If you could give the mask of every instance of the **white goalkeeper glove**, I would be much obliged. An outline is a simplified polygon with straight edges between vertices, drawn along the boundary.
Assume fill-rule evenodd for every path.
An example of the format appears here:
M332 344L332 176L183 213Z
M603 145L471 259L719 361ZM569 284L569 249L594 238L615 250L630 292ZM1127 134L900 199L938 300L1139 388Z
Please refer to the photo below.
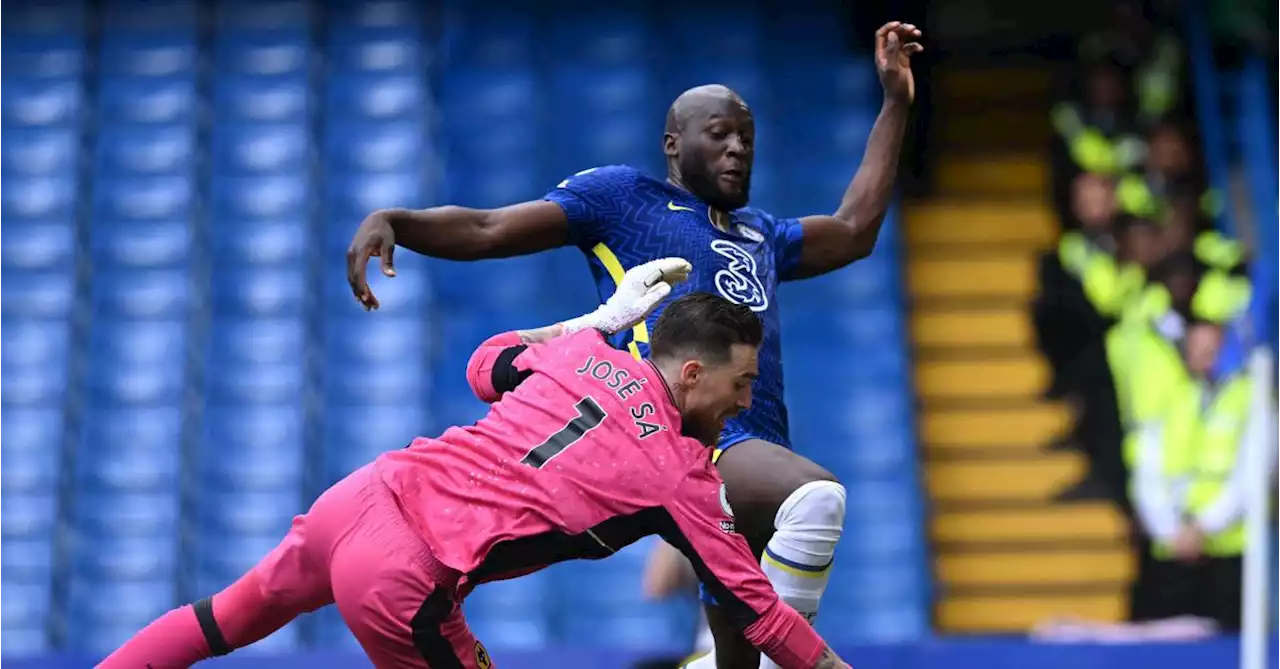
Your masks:
M592 313L563 322L563 334L569 334L592 327L612 336L633 327L644 320L671 292L674 286L686 281L692 269L691 264L682 258L670 257L648 262L637 266L626 272L615 293L602 305Z

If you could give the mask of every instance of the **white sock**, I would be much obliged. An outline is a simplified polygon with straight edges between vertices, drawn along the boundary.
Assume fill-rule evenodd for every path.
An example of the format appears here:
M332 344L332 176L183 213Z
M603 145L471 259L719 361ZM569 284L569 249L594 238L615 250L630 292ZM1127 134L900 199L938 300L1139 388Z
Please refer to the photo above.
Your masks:
M775 533L767 545L761 561L763 570L781 599L812 623L818 612L819 604L827 585L835 547L841 535L845 514L846 492L841 484L830 481L813 481L798 488L781 504L775 519ZM760 669L778 669L778 665L762 655ZM700 666L691 665L691 669L704 669ZM714 659L707 669L714 668Z

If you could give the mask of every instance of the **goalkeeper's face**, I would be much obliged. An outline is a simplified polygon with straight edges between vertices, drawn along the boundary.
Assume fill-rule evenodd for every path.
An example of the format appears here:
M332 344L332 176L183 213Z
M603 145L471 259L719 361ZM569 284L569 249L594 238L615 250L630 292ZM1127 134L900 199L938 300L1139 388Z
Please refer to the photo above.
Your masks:
M691 359L682 364L679 386L684 393L681 412L684 434L697 439L708 446L716 445L726 420L750 408L752 385L758 374L758 347L737 343L730 347L728 355L721 359Z

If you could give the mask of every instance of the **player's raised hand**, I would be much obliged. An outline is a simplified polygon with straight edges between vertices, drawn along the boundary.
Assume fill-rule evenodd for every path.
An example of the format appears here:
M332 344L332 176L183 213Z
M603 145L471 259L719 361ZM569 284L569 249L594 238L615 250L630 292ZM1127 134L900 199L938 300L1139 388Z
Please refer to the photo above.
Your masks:
M607 302L606 307L612 304L621 312L635 318L633 325L646 317L664 299L669 295L673 287L686 280L692 270L691 263L681 258L670 257L651 261L635 267L626 272L616 292Z
M919 42L923 33L913 24L894 21L882 26L876 34L875 59L878 75L887 96L895 101L910 104L914 99L915 90L910 57L923 51L923 47Z
M379 213L374 213L365 219L357 230L347 252L347 277L355 298L367 310L374 310L381 306L368 285L366 273L368 261L373 257L380 257L382 273L389 278L396 275L393 263L393 256L395 245L395 236L391 224Z
M589 327L611 334L615 334L630 328L641 322L670 294L673 287L686 280L692 270L691 263L681 258L670 257L651 261L637 266L626 272L614 294L600 307L590 314L564 322L566 333Z

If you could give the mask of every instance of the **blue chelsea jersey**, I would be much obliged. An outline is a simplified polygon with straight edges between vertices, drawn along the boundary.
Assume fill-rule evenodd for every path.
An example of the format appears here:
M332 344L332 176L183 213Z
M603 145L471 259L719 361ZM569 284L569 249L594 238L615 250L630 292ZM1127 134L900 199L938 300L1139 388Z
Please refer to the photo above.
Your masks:
M776 292L779 281L789 279L798 261L802 240L801 225L797 219L778 219L762 211L745 208L732 212L729 232L713 225L708 204L686 191L628 166L609 166L586 170L566 179L544 197L562 207L568 218L571 241L587 256L602 303L612 295L626 270L659 257L685 257L694 267L690 280L676 288L669 300L691 292L709 292L749 307L762 319L764 338L759 354L759 376L754 385L752 408L728 422L720 439L722 449L749 438L760 438L790 448L784 390L779 319ZM627 347L637 357L648 353L649 331L662 311L662 306L630 332L619 335L615 345Z

